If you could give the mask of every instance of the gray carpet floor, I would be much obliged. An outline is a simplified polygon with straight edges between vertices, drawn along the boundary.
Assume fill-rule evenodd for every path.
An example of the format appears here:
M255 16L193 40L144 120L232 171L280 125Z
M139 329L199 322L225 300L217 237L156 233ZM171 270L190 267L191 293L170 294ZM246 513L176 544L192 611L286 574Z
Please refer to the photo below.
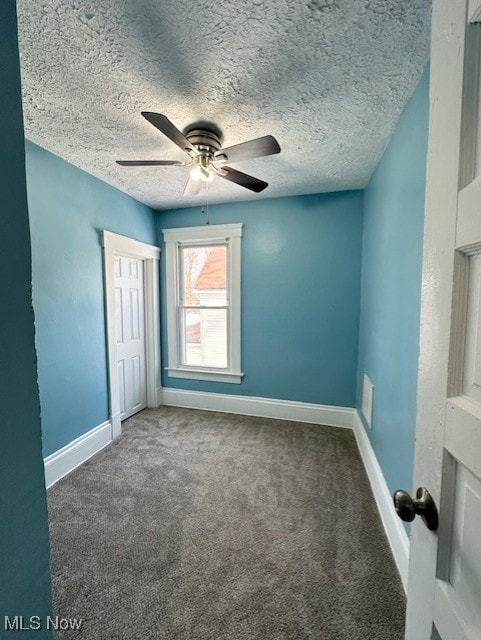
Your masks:
M58 638L81 638L85 640L399 640L403 639L405 599L351 430L256 418L165 407L144 411L123 423L124 435L48 491L55 614L63 617L84 619L81 631L59 631Z

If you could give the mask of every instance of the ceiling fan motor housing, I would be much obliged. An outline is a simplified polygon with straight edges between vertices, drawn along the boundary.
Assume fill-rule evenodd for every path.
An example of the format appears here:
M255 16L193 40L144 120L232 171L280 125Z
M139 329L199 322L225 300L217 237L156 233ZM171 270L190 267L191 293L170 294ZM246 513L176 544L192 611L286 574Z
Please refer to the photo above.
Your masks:
M216 152L221 148L221 139L217 134L211 131L203 129L194 129L186 133L186 137L189 141L198 151L201 156L212 158Z

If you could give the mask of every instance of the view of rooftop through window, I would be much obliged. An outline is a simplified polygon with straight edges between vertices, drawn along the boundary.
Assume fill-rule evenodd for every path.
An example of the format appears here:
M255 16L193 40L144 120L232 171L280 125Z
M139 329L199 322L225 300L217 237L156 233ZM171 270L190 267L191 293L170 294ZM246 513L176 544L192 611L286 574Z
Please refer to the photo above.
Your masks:
M180 252L181 268L181 323L183 336L182 345L182 360L184 365L220 368L227 368L227 316L228 312L227 277L227 245L215 245L213 246L191 246L183 247Z

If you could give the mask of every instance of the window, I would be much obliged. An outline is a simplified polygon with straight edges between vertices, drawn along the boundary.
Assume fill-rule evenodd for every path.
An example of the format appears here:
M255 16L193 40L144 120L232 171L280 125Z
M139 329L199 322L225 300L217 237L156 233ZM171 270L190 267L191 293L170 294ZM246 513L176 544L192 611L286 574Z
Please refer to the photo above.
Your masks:
M242 224L228 224L163 230L166 247L166 261L168 332L168 374L173 377L240 383L243 375L240 368L240 252Z

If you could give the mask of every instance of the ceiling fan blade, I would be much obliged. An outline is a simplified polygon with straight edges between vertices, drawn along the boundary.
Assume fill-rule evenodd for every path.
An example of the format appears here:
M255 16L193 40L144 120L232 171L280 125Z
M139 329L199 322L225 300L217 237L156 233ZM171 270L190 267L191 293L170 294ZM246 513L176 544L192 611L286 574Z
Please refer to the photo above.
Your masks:
M180 161L168 160L158 160L160 161L152 160L127 160L125 161L116 161L117 164L123 166L185 166L186 163Z
M149 121L154 126L171 140L184 151L194 156L198 156L198 151L175 125L165 116L161 114L150 112L141 112L141 115Z
M225 162L231 163L255 158L279 153L281 149L276 139L270 135L259 138L218 150L214 155L214 161Z
M254 177L231 168L224 166L217 171L217 175L225 179L235 183L252 191L258 193L265 189L269 184Z
M198 180L194 180L190 175L189 178L186 184L183 195L186 196L192 196L196 195L201 191L202 183L202 182Z

